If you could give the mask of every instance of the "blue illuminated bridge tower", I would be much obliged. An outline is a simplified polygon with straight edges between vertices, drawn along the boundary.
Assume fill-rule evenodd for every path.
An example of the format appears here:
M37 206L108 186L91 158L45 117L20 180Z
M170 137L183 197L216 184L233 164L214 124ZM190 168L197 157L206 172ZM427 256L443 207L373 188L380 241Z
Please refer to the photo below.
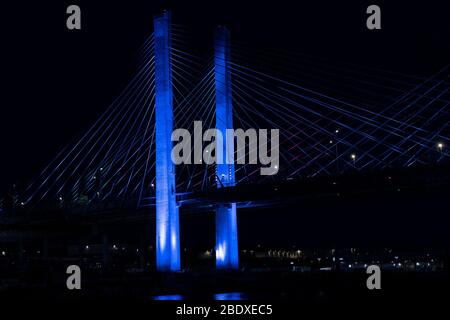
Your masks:
M176 199L175 167L171 158L172 144L171 137L173 130L173 105L171 51L170 12L166 12L154 18L155 60L156 107L156 233L157 271L175 272L180 270L180 252L179 211ZM217 145L223 147L216 149L217 157L225 160L217 165L216 170L217 187L221 188L235 185L234 150L234 136L227 142L226 129L233 129L233 120L230 70L229 65L229 31L223 27L219 27L216 32L215 45L215 80L216 102L216 128L219 132ZM221 269L238 269L238 259L236 203L225 203L216 205L216 268Z
M171 50L170 12L165 11L162 15L155 17L154 22L155 56L155 81L156 97L155 101L156 117L156 217L156 264L159 271L175 272L180 270L180 248L179 225L179 212L176 199L175 167L171 158L172 144L171 137L173 130L173 112L172 69L170 56Z
M223 159L222 163L217 164L216 172L217 188L235 186L234 148L234 135L227 139L226 129L233 129L233 113L231 83L229 37L229 32L225 27L221 26L217 28L215 38L215 81L216 103L216 130L221 133L217 136L218 145L217 156L218 159ZM237 220L236 213L236 203L222 203L216 205L216 267L219 269L237 269L239 264L238 255Z

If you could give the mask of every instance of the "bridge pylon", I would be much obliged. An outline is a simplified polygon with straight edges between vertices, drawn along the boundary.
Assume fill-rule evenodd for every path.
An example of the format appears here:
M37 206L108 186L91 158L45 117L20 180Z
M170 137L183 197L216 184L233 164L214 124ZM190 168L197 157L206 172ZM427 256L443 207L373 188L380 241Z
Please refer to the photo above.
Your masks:
M164 11L161 15L155 16L154 21L155 75L155 89L156 96L155 100L156 128L156 265L158 271L171 272L175 272L180 270L180 247L179 224L179 211L176 200L175 167L171 159L172 143L171 137L173 129L173 103L172 80L171 49L171 17L170 12Z
M221 188L235 185L234 146L234 136L228 142L226 131L228 129L233 129L233 113L230 62L230 50L229 46L230 34L227 28L221 26L217 28L215 35L215 81L216 103L216 129L222 134L215 138L224 140L222 141L217 141L217 146L222 150L217 150L218 160L220 157L223 161L217 164L216 171L217 187ZM239 265L237 220L236 211L236 203L216 204L216 245L215 249L216 253L216 269L238 269Z

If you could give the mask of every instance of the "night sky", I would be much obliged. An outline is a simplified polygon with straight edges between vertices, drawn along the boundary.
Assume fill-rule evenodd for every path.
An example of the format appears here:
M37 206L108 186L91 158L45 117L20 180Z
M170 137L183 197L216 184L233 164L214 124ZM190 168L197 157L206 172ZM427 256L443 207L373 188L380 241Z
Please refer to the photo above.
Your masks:
M245 1L241 0L213 1L80 1L23 1L2 3L0 23L1 40L0 61L1 92L0 123L1 162L0 169L0 192L5 193L13 183L18 183L21 188L67 144L80 137L126 86L140 61L137 52L153 30L153 16L163 9L172 9L173 24L185 26L189 30L192 49L201 54L212 51L214 27L221 24L229 26L233 42L263 51L271 48L314 55L333 61L341 61L423 77L433 75L450 61L450 11L442 1L300 1ZM448 222L444 212L448 205L442 197L437 201L433 194L405 206L401 199L387 200L391 210L386 212L385 203L378 203L376 199L360 199L355 202L331 203L317 208L315 203L303 204L299 207L276 210L276 217L271 210L261 211L256 219L252 212L240 216L239 231L240 242L244 245L282 245L301 244L305 246L350 246L357 237L360 245L368 246L430 244L436 248L450 243L447 230ZM191 247L214 245L213 217L182 218L182 242ZM82 13L82 31L69 31L66 27L66 7L72 4L80 5ZM382 12L382 30L370 31L366 28L366 7L372 4L380 5ZM422 218L426 210L428 219ZM379 213L385 214L378 220Z
M64 146L85 131L127 84L138 62L137 51L152 31L152 16L164 8L173 9L173 23L187 26L195 36L196 49L202 51L212 47L213 26L224 24L230 28L233 40L255 46L300 51L321 56L415 75L428 76L445 66L450 55L450 18L443 1L414 2L410 1L338 1L180 1L165 2L161 1L21 1L17 2L10 1L2 3L0 23L1 41L1 77L0 138L1 148L0 185L3 191L15 181L21 183L31 178ZM374 2L382 8L382 31L370 31L365 28L365 8ZM71 4L78 4L82 11L82 31L70 31L66 29L66 7Z

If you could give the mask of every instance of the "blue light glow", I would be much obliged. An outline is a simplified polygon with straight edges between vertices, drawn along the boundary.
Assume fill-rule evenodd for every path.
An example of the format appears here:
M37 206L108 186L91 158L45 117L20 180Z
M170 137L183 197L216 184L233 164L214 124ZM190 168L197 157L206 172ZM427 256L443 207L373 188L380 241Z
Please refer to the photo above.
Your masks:
M153 300L162 301L173 301L184 300L183 296L181 295L161 295L153 297Z
M217 165L217 170L216 175L219 180L216 186L220 187L235 186L234 147L234 141L226 141L226 129L233 129L233 112L231 86L231 76L229 62L229 31L223 27L219 27L216 32L215 47L215 78L216 100L216 129L220 131L224 141L217 144L222 146L222 150L217 151L226 161ZM216 207L216 267L219 269L235 269L239 268L238 247L236 205L234 202L229 204L218 204Z
M160 271L180 271L179 231L179 215L176 200L175 169L171 157L172 144L171 137L173 129L173 102L171 64L170 55L171 49L170 12L164 12L162 15L155 17L154 24L155 52L155 81L156 97L155 101L156 115L156 224L157 228L156 233L156 247L157 269Z
M244 300L245 298L244 294L240 292L230 292L228 293L219 293L214 295L214 300L221 301L227 301L240 300Z
M216 207L216 267L220 269L236 269L239 267L238 248L237 226L236 207L235 202L230 204L218 204Z

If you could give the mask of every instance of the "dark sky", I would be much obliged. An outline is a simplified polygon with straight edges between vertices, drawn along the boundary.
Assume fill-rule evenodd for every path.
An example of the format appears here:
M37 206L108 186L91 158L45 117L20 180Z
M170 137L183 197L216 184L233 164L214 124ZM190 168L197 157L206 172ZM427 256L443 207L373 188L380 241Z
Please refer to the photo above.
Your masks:
M213 1L100 1L37 1L24 0L2 2L0 22L1 42L0 75L1 79L0 136L1 149L0 184L2 189L14 182L30 178L66 144L85 130L114 99L129 80L137 61L136 52L152 31L152 17L163 8L173 9L173 23L189 26L195 36L195 42L200 50L212 47L212 32L215 25L224 24L231 29L233 40L254 45L281 48L291 51L300 51L376 67L425 76L435 72L448 62L450 55L450 12L444 5L445 1L305 1ZM368 31L365 26L365 8L374 2L382 8L382 31ZM78 4L82 11L82 31L70 31L66 29L66 7L71 4Z

